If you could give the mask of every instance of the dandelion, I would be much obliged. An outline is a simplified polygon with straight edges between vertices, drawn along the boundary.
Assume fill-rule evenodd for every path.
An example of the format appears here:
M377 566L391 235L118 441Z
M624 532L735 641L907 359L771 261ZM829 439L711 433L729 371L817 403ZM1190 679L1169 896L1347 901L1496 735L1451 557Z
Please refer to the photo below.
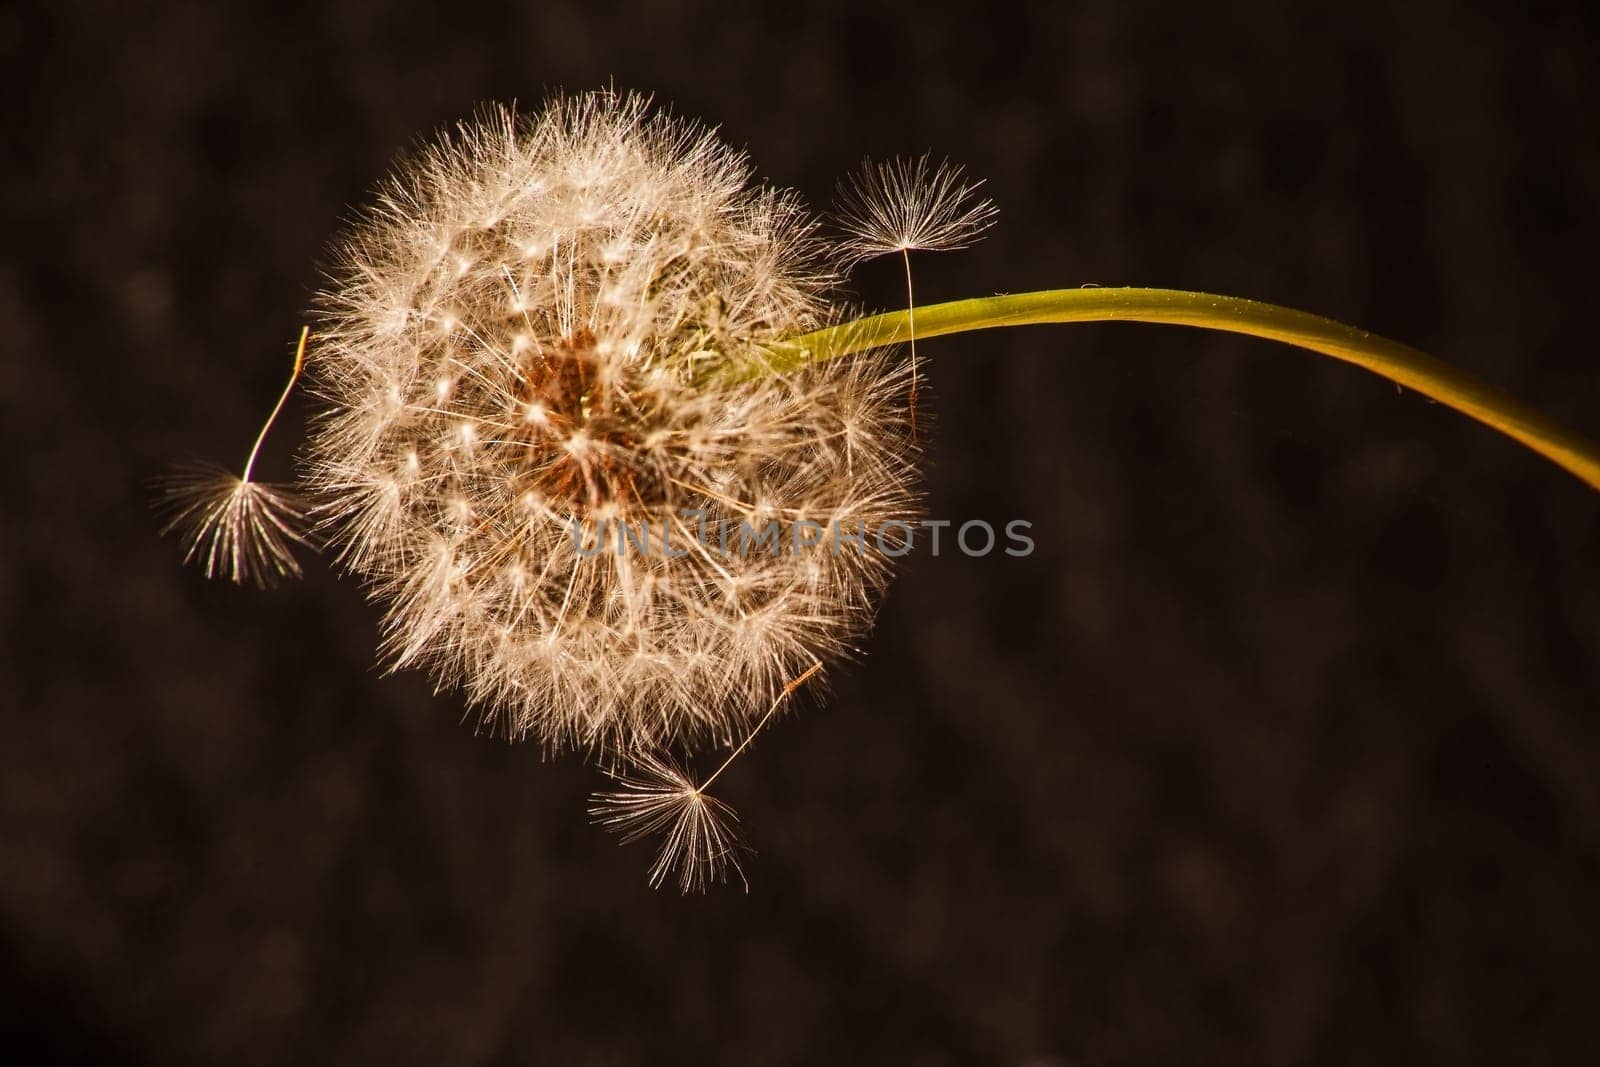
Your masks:
M962 168L947 161L934 165L927 155L914 161L901 159L875 164L867 160L858 173L841 183L837 224L849 236L839 244L838 253L846 266L897 252L902 258L905 273L911 377L909 402L913 434L919 378L916 357L915 306L910 255L913 250L936 251L966 248L994 224L998 211L991 201L975 197L981 182L966 182Z
M326 406L312 427L304 480L340 561L385 608L383 652L391 667L420 666L482 708L484 724L510 738L584 747L624 771L590 810L627 839L664 834L649 880L697 890L740 870L734 812L706 792L810 676L854 649L890 576L890 554L868 549L864 532L915 521L917 338L1038 322L1136 321L1205 327L1276 340L1359 365L1499 429L1600 489L1600 449L1481 382L1408 347L1314 315L1243 299L1163 289L1065 288L915 307L909 252L965 247L993 223L995 210L955 166L923 159L868 166L841 189L843 240L829 248L794 195L752 183L749 161L699 125L650 111L648 99L605 91L558 99L529 117L492 107L404 164L341 243L321 305L323 325L307 371ZM289 490L252 481L255 460L306 360L303 330L292 376L238 476L211 467L168 483L172 522L207 575L262 582L299 571L290 546L306 542L307 507ZM831 299L836 269L897 252L906 267L907 309L845 322ZM700 784L666 751L710 744L733 750ZM909 362L887 347L910 340Z
M225 577L237 584L249 583L264 587L285 576L299 577L301 570L290 549L293 544L306 545L306 506L297 493L288 488L253 481L254 467L264 440L283 407L303 368L309 327L301 331L290 379L256 438L241 475L211 464L195 464L157 482L162 494L158 505L171 514L161 533L179 533L186 547L184 563L198 562L207 578Z
M849 652L890 572L885 554L833 539L833 531L869 529L915 513L914 463L906 429L904 364L887 351L775 374L767 363L771 344L832 321L826 249L793 196L751 184L749 162L697 125L648 111L646 99L603 92L558 100L533 117L492 108L403 167L342 245L309 373L329 407L310 438L309 480L341 559L386 607L384 648L391 666L423 666L483 708L485 724L504 735L638 756L679 743L733 743L803 665ZM789 532L803 525L829 532L825 544L797 549ZM645 551L614 551L619 530L643 537ZM761 547L726 546L729 529Z

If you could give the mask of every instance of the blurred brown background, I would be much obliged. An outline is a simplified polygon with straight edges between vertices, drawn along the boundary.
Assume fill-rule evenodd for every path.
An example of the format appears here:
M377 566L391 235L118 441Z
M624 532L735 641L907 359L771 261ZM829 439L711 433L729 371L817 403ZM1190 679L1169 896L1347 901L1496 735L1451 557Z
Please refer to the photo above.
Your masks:
M938 417L927 485L938 516L1033 520L1039 550L1028 560L915 557L894 586L862 662L832 671L833 696L784 719L718 786L749 828L752 889L686 899L646 889L647 848L621 848L582 814L595 770L475 736L457 697L372 668L377 612L325 568L266 596L203 581L156 532L143 483L175 459L238 461L281 383L326 242L399 150L487 98L537 103L547 87L648 89L750 151L763 175L826 206L836 178L865 156L935 150L986 176L1003 221L977 249L918 263L924 300L1086 283L1168 285L1255 296L1349 320L1441 354L1590 432L1600 432L1592 260L1600 229L1596 22L1578 7L1370 3L1284 10L1270 4L870 5L825 0L767 14L561 2L413 5L24 3L0 13L6 150L0 329L0 1041L36 1062L155 1063L1578 1063L1599 1046L1600 870L1600 496L1499 436L1367 374L1268 344L1157 327L1099 326L994 333L926 345ZM267 478L287 478L307 403L298 399L263 461ZM894 263L858 274L863 302L899 302Z

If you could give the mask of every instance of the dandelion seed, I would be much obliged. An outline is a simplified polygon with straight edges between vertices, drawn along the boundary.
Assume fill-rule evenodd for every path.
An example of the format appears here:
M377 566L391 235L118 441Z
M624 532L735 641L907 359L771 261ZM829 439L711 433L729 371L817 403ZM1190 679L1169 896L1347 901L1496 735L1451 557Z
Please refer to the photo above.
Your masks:
M289 546L294 543L305 544L306 514L294 495L282 488L247 480L221 467L196 465L162 480L162 507L173 514L161 533L179 532L186 547L185 563L197 562L207 578L225 577L237 584L249 583L264 587L285 576L299 577L301 570Z
M602 825L620 834L626 844L664 832L664 840L647 877L652 888L660 888L675 871L681 892L704 891L711 883L725 881L730 870L748 887L736 854L740 846L733 826L738 820L731 808L706 793L688 777L684 769L664 757L644 755L630 772L618 777L618 791L595 794L589 812Z
M621 789L594 794L589 812L602 826L620 834L626 844L664 832L663 842L647 877L652 888L659 888L675 871L681 892L704 891L711 883L725 881L730 869L749 888L736 855L742 846L734 829L738 818L731 808L705 791L749 745L786 698L822 669L820 661L784 686L777 698L743 740L705 781L697 785L682 767L666 757L650 754L638 757L634 769L617 777Z
M301 572L290 545L308 545L306 505L291 488L252 481L253 469L266 435L280 413L303 368L309 327L302 329L291 375L273 410L259 432L240 476L213 464L195 464L157 481L161 496L157 506L171 515L161 533L178 533L186 548L184 563L197 562L207 578L225 577L237 584L249 583L264 587L285 576L299 577Z
M945 161L933 166L928 155L915 160L897 159L883 163L865 162L861 170L841 184L836 224L849 236L838 245L838 253L845 268L884 255L899 253L904 263L907 294L907 321L911 363L910 406L912 435L916 434L916 405L919 381L916 353L915 311L910 252L951 250L967 247L995 222L998 210L990 200L974 198L981 182L966 183L962 168Z
M841 183L835 222L849 236L837 248L846 266L895 252L955 250L969 246L994 224L998 212L991 200L975 198L982 181L967 182L962 168L947 161L934 165L928 155L915 160L899 159L879 163L865 162L861 170Z

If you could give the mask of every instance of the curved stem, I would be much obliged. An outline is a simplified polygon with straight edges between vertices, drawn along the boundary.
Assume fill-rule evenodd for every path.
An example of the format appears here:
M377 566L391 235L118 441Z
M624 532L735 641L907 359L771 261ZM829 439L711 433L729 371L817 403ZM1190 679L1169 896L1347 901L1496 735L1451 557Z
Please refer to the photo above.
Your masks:
M1176 290L1096 287L1026 293L919 306L914 333L919 340L977 329L1034 324L1110 321L1129 321L1194 326L1276 340L1361 366L1491 426L1556 463L1594 488L1600 489L1600 448L1477 378L1410 347L1320 316L1247 299ZM907 340L912 331L908 311L873 316L806 334L769 346L769 368L782 373L808 363Z

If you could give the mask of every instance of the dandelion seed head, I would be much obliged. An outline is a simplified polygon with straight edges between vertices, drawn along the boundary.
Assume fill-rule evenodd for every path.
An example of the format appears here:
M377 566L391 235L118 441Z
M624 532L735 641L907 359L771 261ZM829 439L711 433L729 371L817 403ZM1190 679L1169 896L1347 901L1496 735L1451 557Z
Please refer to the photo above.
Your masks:
M860 169L841 183L834 222L847 235L836 247L842 263L847 266L888 254L919 250L952 250L969 246L994 224L998 212L993 202L976 196L981 181L967 182L962 168L947 161L934 164L927 155L914 160L899 158L885 162L865 161Z
M757 516L787 524L842 515L871 526L916 512L913 459L905 427L905 364L885 351L816 364L790 374L730 372L764 365L766 345L832 322L831 274L813 221L790 194L752 184L749 161L698 125L652 112L645 98L602 92L557 99L533 116L493 108L403 165L340 246L308 371L327 407L310 435L307 480L340 557L386 608L384 653L390 665L427 667L441 684L459 686L497 733L630 755L738 736L806 663L846 654L868 623L892 561L878 552L722 552L714 532ZM649 530L653 551L584 551L623 526ZM688 806L710 821L718 810L707 797ZM659 550L669 528L675 552Z

